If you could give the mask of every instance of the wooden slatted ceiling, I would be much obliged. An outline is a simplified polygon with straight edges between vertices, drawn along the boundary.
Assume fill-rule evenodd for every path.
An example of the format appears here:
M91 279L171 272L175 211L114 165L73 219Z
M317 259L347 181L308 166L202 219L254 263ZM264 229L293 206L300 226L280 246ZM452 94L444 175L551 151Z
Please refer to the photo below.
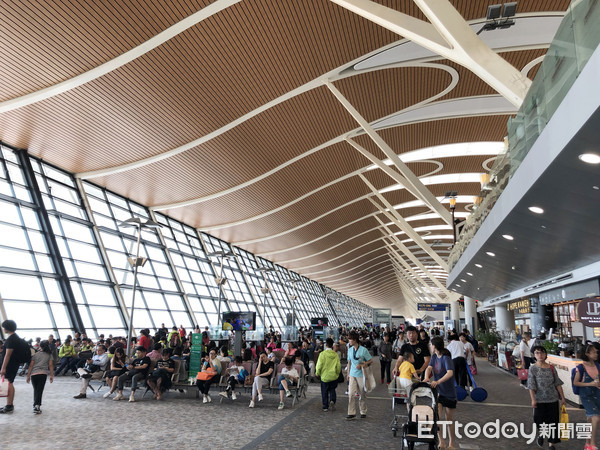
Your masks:
M291 99L253 118L224 134L190 151L138 169L93 180L112 189L120 189L132 197L151 205L164 204L196 198L232 187L259 176L301 154L355 128L356 124L345 110L329 92L325 86ZM140 178L161 180L170 189L153 192L135 184L135 179ZM345 152L351 160L356 162L356 157L349 152ZM332 153L328 148L319 153ZM292 165L300 168L305 162Z
M347 99L361 114L367 121L371 122L397 112L431 97L444 90L450 83L452 79L450 74L442 69L418 67L402 67L404 68L387 69L364 73L337 81L334 84Z
M147 40L182 19L210 4L215 0L175 0L167 3L159 1L92 2L72 0L72 1L31 2L5 1L0 7L2 22L2 45L0 49L0 57L3 63L3 79L10 79L11 83L0 83L0 99L5 100L26 94L71 78L116 57Z
M25 109L27 116L36 115L39 122L46 122L50 132L40 137L43 142L54 142L52 135L57 132L62 151L54 153L47 150L44 155L50 161L76 172L125 163L156 154L201 136L261 105L355 58L390 42L393 36L375 25L347 12L333 14L331 1L305 3L291 0L274 2L265 0L240 3L188 30L161 47L99 80L43 103L52 105L46 114L39 104ZM60 133L53 121L57 114L66 119L84 135L91 137L82 146L70 132ZM39 148L31 142L9 135L10 143L28 149L40 157ZM24 119L17 112L3 114L2 129ZM86 121L69 112L84 107L91 115ZM114 128L129 128L126 133L111 139ZM168 99L182 97L182 105L172 106ZM91 154L97 157L81 158L83 147ZM173 76L179 66L185 69L183 75ZM304 35L307 29L314 30L310 38ZM165 124L177 124L171 128L165 133ZM192 95L180 86L192 89ZM201 90L193 91L198 82ZM181 136L186 130L191 136ZM354 38L360 34L364 39Z
M314 266L307 269L297 269L303 274L313 273L315 279L334 275L347 270L350 270L344 274L346 276L352 274L355 267L357 271L366 268L360 264L362 264L373 259L379 255L387 254L387 251L384 247L382 242L376 242L364 247L340 260L323 264L318 266ZM290 267L301 267L300 265L294 266L290 265Z
M344 227L328 236L293 250L285 251L267 256L268 259L278 263L289 260L310 256L322 250L347 240L352 239L364 232L375 229L379 224L374 217L370 216L351 225ZM292 247L283 239L273 239L266 242L270 247L277 243L281 246L270 251L284 250ZM317 236L315 239L321 237Z
M320 264L325 261L335 259L334 265L342 261L352 259L357 255L356 251L361 252L369 248L375 248L383 245L381 239L383 236L379 230L372 230L372 231L334 248L330 249L325 252L313 257L287 263L290 267L305 267L314 266L315 270L321 270ZM346 255L341 259L341 255ZM322 248L326 249L327 247Z

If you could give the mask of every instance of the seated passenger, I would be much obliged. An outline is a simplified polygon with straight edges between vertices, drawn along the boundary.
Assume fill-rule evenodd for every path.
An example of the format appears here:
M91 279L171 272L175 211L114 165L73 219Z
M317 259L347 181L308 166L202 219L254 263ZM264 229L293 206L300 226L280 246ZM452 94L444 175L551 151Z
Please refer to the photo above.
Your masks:
M127 372L126 365L126 359L124 349L120 347L110 347L114 353L111 361L110 370L106 377L106 382L109 387L109 391L102 396L107 399L117 388L118 377L122 375Z
M297 385L299 379L299 375L297 371L293 366L295 360L291 357L284 358L285 367L282 369L281 374L278 379L280 399L278 410L282 410L284 407L284 392L287 397L291 397L292 393L290 392L289 387Z
M75 355L75 351L70 338L68 337L60 348L58 354L59 359L60 357L60 363L56 370L54 375L58 376L62 371L65 376L70 364Z
M156 360L157 361L161 359L162 355L162 346L159 342L153 345L153 350L146 355L152 360Z
M129 402L135 402L135 393L138 383L146 378L151 361L146 355L146 349L141 346L136 347L137 357L126 367L130 370L119 377L117 387L118 393L113 400L123 400L123 392L124 384L130 379L132 384L131 391Z
M197 374L197 386L199 390L203 395L203 403L208 403L212 401L211 397L208 394L211 384L214 380L218 380L218 376L221 372L221 363L217 358L216 350L214 348L210 350L209 356L205 356L201 371Z
M249 407L254 409L257 395L258 397L258 401L263 401L262 391L263 387L268 386L274 371L274 363L270 361L265 351L261 351L259 358L259 361L252 387L252 398Z
M77 399L86 398L86 394L89 383L91 379L101 379L109 361L106 352L106 347L102 346L98 346L97 353L87 360L83 368L78 368L76 372L80 375L81 383L80 393L73 398Z
M161 355L161 359L157 361L156 369L153 372L148 378L147 383L154 393L154 398L161 400L163 392L167 390L171 387L171 377L175 370L175 361L170 358L170 353L169 349L163 349Z
M227 382L227 386L226 390L218 394L224 397L230 397L234 400L238 399L235 392L235 386L239 383L243 386L247 373L242 363L242 359L240 356L236 356L234 362L226 370L228 377Z

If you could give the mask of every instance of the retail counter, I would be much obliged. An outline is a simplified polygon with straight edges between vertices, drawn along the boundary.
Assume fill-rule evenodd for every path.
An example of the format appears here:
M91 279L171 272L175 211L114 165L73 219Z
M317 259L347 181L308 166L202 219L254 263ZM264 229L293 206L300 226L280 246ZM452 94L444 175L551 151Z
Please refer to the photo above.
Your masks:
M566 399L578 405L581 405L579 397L573 393L571 383L571 370L583 361L582 360L565 357L553 355L548 355L547 362L553 365L559 377L564 383L562 386Z

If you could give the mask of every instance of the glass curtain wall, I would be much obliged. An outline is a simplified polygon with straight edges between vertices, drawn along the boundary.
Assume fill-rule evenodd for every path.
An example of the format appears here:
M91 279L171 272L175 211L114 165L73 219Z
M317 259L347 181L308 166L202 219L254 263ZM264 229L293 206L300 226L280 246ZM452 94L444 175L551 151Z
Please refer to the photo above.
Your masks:
M217 325L219 291L215 278L220 275L220 260L206 255L217 251L232 252L235 256L224 260L223 275L227 280L223 290L221 311L257 311L258 326L279 328L289 321L294 309L298 326L309 326L311 317L328 316L335 325L338 321L361 326L371 315L369 307L337 293L336 308L345 308L342 315L333 315L321 285L273 263L163 215L88 182L76 183L72 175L25 155L31 166L42 206L37 205L19 157L13 149L2 146L0 150L0 319L11 318L17 322L21 335L28 338L45 337L51 333L63 338L77 329L77 321L92 338L100 334L125 335L133 292L133 272L127 258L136 255L137 228L121 226L121 222L133 217L159 222L162 228L142 230L140 253L148 261L139 268L133 325L135 329L180 326L190 329L195 325ZM41 214L45 214L56 243L54 247L42 224ZM68 286L61 286L59 264L64 266ZM92 217L88 216L84 201L88 204ZM50 251L56 247L56 256Z

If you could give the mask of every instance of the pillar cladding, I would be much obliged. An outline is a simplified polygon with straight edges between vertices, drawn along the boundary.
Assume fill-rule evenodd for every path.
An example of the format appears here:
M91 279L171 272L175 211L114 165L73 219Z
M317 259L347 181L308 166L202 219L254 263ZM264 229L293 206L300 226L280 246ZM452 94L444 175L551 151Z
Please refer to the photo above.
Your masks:
M499 305L495 307L496 323L496 327L497 331L511 331L515 329L514 311L508 311L505 305Z
M466 327L472 334L478 327L478 322L477 317L476 304L475 299L465 296L464 297L465 321Z
M545 315L546 313L546 309L543 305L539 305L539 298L536 296L532 296L530 299L532 312L530 316L531 332L534 337L540 333L541 329L546 327L546 319Z
M451 312L450 310L451 315L450 317L454 324L453 328L456 328L459 332L458 328L460 323L460 305L458 301L455 301L451 302Z

